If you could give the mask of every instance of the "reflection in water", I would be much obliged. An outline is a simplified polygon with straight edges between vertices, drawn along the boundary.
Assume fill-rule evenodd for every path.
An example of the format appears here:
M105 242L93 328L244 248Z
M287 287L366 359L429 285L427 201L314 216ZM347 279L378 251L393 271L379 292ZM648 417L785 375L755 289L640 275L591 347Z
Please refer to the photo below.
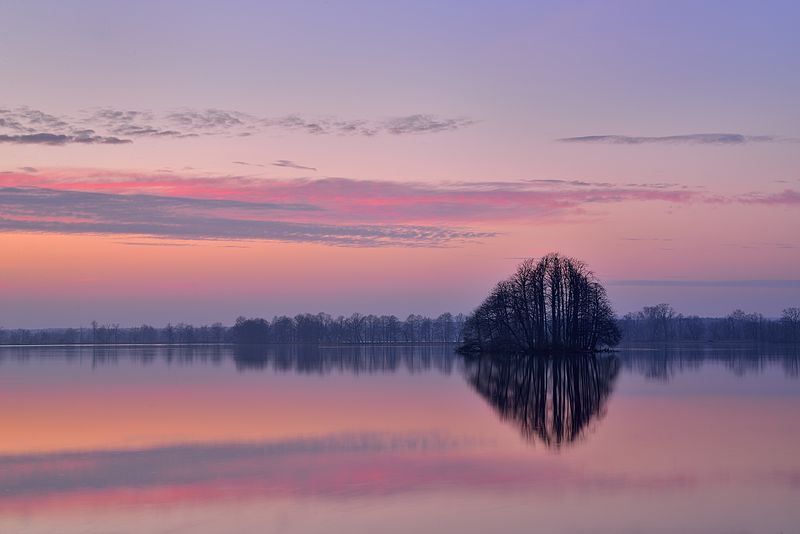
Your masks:
M568 356L513 358L481 357L465 359L465 370L467 379L479 394L490 402L502 419L514 422L525 438L533 442L537 439L549 447L557 448L575 441L582 436L590 423L603 417L605 413L605 404L611 393L620 368L618 359L613 356L574 355Z
M351 345L329 346L297 345L255 345L247 346L213 345L41 346L0 347L0 367L6 361L28 361L52 358L89 364L93 367L118 364L122 359L146 365L162 362L172 365L220 365L232 358L238 371L268 371L307 374L349 373L356 374L391 373L403 370L412 373L421 373L433 370L449 375L461 357L454 353L454 344L400 344L394 345ZM787 346L739 344L721 345L648 345L624 346L615 352L623 368L654 380L669 381L681 373L697 371L709 364L722 365L738 376L761 373L767 368L779 366L787 377L800 378L800 348ZM511 360L508 365L521 365L519 361Z
M625 370L635 371L649 379L667 382L680 373L696 371L708 364L718 364L722 365L738 376L762 372L768 367L779 364L785 376L797 378L800 374L800 349L796 346L780 345L776 344L770 345L737 344L723 345L704 345L700 344L686 345L659 345L629 346L621 348L617 353Z
M698 351L645 348L610 355L528 360L463 359L446 346L278 347L236 348L229 346L28 347L0 349L0 426L0 532L106 533L325 532L334 524L343 532L407 531L475 533L488 531L525 532L533 523L548 532L639 532L644 518L668 532L795 532L800 519L797 503L800 486L800 428L796 423L800 403L797 358L731 347ZM603 429L574 447L567 447L600 423ZM530 447L516 438L518 427L528 439L548 446ZM669 378L669 384L640 379L640 373ZM496 410L485 410L485 398Z
M52 357L91 365L93 367L118 364L121 360L132 361L146 365L161 362L176 366L198 364L222 365L231 356L238 371L254 371L291 372L302 374L327 374L335 372L357 374L392 373L402 370L412 373L419 373L435 370L445 374L450 374L457 359L453 344L365 345L321 346L287 344L283 345L170 345L90 346L61 347L57 346L13 347L0 348L0 366L5 360L20 361L38 360Z
M242 496L254 493L261 495L338 495L369 492L382 493L401 491L416 483L429 481L432 470L439 469L444 482L464 483L470 477L459 474L457 469L447 468L447 457L479 448L483 444L473 439L427 433L385 434L378 433L324 435L256 442L189 443L133 449L74 451L9 455L0 455L0 512L24 499L98 498L105 492L138 490L140 499L158 501L158 495L141 495L159 488L185 489L184 499L197 498L197 489L220 496L233 493ZM438 456L440 466L412 461L422 453ZM491 482L495 480L484 468L481 478L472 482ZM171 498L181 499L180 491L175 491Z
M422 372L434 369L447 374L451 372L455 357L452 344L436 344L434 345L374 345L321 347L312 345L243 345L234 347L234 359L238 370L255 369L268 369L272 371L323 374L334 372L348 372L353 374L387 372L395 372L403 368L412 373Z

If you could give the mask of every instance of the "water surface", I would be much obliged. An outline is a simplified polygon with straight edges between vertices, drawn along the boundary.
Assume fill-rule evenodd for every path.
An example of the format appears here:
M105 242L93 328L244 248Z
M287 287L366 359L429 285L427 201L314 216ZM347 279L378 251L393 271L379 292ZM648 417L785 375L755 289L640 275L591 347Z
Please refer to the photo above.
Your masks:
M630 348L613 355L568 362L462 359L448 346L342 348L120 347L52 347L0 348L0 532L119 533L294 532L459 532L800 532L800 384L797 354L754 347L693 348Z

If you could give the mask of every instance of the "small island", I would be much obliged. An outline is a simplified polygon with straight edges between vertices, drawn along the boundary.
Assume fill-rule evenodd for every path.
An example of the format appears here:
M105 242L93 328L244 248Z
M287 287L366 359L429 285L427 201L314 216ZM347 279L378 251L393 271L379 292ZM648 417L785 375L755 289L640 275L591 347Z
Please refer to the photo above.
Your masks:
M520 264L515 273L509 278L498 283L489 295L467 319L464 328L464 342L461 348L462 353L543 354L594 353L615 346L622 338L605 290L593 273L580 261L551 252L538 261L529 259Z

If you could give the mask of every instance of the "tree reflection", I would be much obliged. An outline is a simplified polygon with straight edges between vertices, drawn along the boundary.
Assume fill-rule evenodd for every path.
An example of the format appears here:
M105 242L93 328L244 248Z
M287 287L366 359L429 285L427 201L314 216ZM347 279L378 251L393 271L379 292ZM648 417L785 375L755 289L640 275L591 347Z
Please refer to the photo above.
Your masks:
M758 374L771 367L781 367L785 377L794 378L800 377L800 349L794 346L782 345L765 345L738 343L717 345L697 344L657 344L631 345L621 348L618 353L622 366L626 371L639 373L648 379L668 382L683 372L696 372L708 365L716 365L723 366L738 376Z
M420 345L381 345L363 346L353 345L322 347L314 345L287 344L285 345L242 345L233 347L233 356L237 369L241 371L256 370L271 370L275 372L294 372L304 374L318 374L343 373L358 374L393 373L402 369L410 373L422 373L434 369L445 374L449 374L456 359L452 344Z
M619 360L614 356L574 355L574 356L506 358L484 356L465 359L465 372L467 379L474 389L492 405L502 419L514 423L526 439L532 442L539 441L551 448L559 448L563 445L572 443L582 437L591 424L604 416L606 403L613 389L620 367Z

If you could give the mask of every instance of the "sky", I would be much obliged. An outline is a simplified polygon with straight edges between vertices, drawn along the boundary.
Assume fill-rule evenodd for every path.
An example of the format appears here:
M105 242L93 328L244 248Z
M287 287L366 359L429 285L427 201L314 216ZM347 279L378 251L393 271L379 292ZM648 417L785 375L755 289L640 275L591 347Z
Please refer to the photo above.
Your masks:
M583 260L605 284L618 314L666 301L685 314L724 315L737 308L777 318L785 307L800 305L800 36L800 5L794 2L566 2L312 2L63 2L0 0L0 294L0 327L80 326L95 320L125 325L230 322L239 315L268 317L305 312L394 314L468 312L522 259L555 251Z

